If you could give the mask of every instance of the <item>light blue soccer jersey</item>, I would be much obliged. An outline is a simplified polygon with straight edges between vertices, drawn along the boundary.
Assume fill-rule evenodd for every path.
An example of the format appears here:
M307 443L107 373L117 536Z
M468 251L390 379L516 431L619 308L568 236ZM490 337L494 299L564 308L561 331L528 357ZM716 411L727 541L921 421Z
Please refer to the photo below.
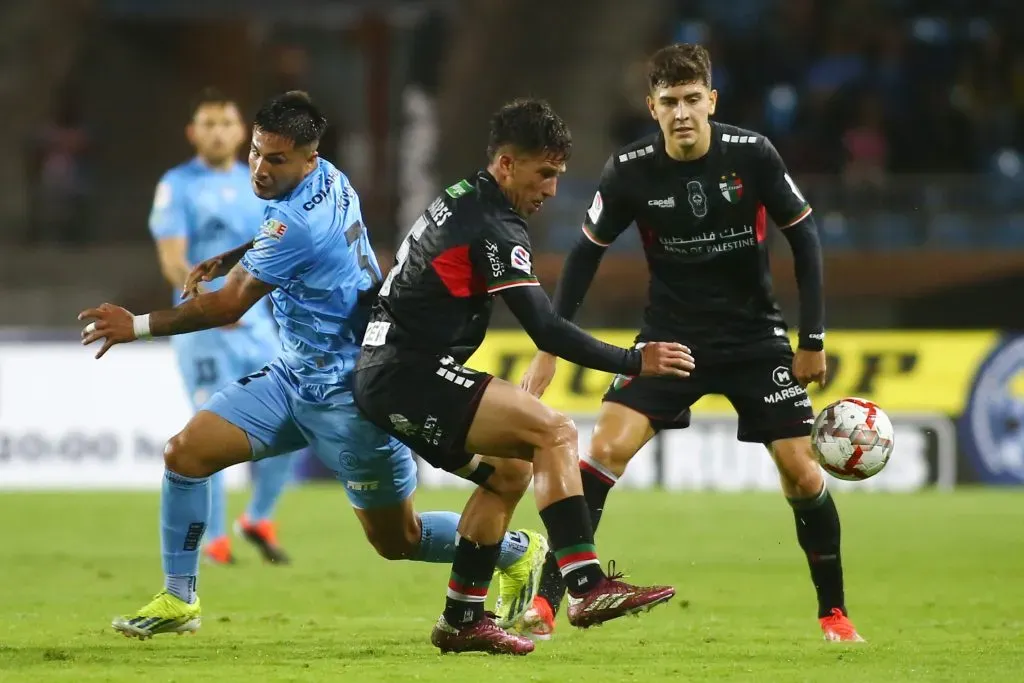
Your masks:
M255 196L250 185L248 167L238 162L228 171L212 169L199 159L195 158L168 171L158 185L149 219L150 230L155 240L178 237L186 239L188 264L193 266L201 261L229 250L254 238L262 221L266 203ZM267 302L260 302L246 313L236 328L207 330L171 338L191 400L197 409L211 394L225 384L257 370L275 357L280 347L276 328ZM211 291L223 287L224 279L203 284ZM175 305L181 301L179 290L172 295Z
M267 202L261 228L254 245L241 260L241 265L257 278L277 287L271 294L274 315L280 327L283 360L301 384L346 386L357 356L367 320L367 309L358 303L359 294L374 287L382 278L363 223L359 199L348 178L329 162L319 159L317 167L289 195Z
M292 192L267 204L261 229L255 243L239 263L256 278L274 286L271 299L282 342L281 355L265 369L254 373L218 391L204 407L247 432L255 460L310 445L323 464L333 470L344 485L352 506L365 509L398 505L415 491L417 468L409 449L361 415L351 393L351 377L367 321L369 307L359 305L359 295L380 283L380 271L363 225L358 196L346 177L330 163L319 159L318 166Z

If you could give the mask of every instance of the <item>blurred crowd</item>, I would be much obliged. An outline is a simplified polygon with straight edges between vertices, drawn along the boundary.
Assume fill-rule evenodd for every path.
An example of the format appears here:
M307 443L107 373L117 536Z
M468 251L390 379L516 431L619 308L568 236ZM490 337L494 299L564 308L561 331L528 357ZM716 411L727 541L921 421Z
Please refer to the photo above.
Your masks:
M891 173L1019 172L1019 153L1024 141L1024 3L962 0L678 0L676 16L656 42L702 42L710 48L713 60L713 85L720 93L719 118L769 134L795 172L840 174L852 185L880 186ZM651 128L638 94L643 87L643 65L639 62L627 75L623 110L613 135L622 143Z
M719 92L718 119L762 132L770 137L818 211L827 242L833 246L909 247L933 244L1024 247L1024 0L674 0L671 12L612 89L619 91L609 143L621 145L656 129L644 106L646 55L667 42L700 42L710 47L713 63L713 85ZM293 86L311 89L336 121L322 147L324 155L341 162L360 187L379 227L395 220L387 211L398 203L390 193L409 193L396 168L408 132L397 129L409 114L400 110L400 83L423 78L421 71L436 72L441 53L426 58L411 46L419 37L440 49L447 41L436 40L458 12L430 14L422 32L394 29L390 64L401 64L400 54L418 55L408 70L397 69L378 89L385 94L366 98L364 40L329 31L259 32L261 56L253 97ZM122 169L107 162L105 180L97 158L105 143L104 126L83 112L82 67L70 74L48 120L41 121L24 151L29 241L79 244L97 239L90 227L112 219L95 213L98 197ZM569 178L539 227L538 242L553 250L565 249L580 208L593 191L590 175ZM382 107L392 106L390 121L379 115ZM124 208L137 222L141 207Z

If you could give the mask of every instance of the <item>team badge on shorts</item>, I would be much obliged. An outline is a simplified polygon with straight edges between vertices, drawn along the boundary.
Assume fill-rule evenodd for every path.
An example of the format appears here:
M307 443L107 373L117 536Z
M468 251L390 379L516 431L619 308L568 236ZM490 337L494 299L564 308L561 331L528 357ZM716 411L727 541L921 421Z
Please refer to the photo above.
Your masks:
M419 428L404 416L400 414L394 413L389 415L389 419L392 424L395 431L406 436L414 436L419 432Z
M630 376L619 374L614 377L614 378L611 384L611 390L619 390L624 388L630 384L635 378L634 376Z

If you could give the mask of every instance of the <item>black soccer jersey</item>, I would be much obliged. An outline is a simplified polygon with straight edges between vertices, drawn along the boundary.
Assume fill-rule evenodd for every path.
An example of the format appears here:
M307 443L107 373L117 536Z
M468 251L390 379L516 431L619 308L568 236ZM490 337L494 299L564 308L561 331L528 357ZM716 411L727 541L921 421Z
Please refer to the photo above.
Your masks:
M385 339L374 339L375 335L386 335L386 342L392 348L451 354L460 363L468 359L483 341L492 313L492 294L509 288L540 285L532 269L531 247L524 218L516 212L488 173L481 172L470 180L463 180L449 188L433 202L414 224L398 251L395 264L382 285L364 346L382 346Z
M767 215L782 229L797 224L812 212L775 149L764 136L732 126L712 122L712 142L707 156L691 162L677 162L668 156L660 133L628 145L609 158L583 225L585 236L596 245L608 246L634 221L639 230L650 272L650 301L643 318L646 336L681 341L703 357L752 349L761 342L786 344L786 326L772 291L766 243Z

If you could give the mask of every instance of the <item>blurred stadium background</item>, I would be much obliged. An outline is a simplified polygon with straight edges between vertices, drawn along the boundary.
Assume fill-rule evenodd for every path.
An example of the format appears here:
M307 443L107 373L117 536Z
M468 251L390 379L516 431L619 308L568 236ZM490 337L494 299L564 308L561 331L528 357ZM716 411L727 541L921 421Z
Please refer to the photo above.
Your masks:
M712 50L720 119L766 133L778 147L815 208L825 245L832 377L816 403L851 393L875 399L898 420L901 437L892 471L876 483L910 489L936 483L1024 482L1024 383L1016 380L1024 352L1009 332L1019 327L1024 282L1024 5L1010 0L734 0L550 3L541 0L448 2L219 0L43 0L3 8L8 56L1 85L9 134L9 164L0 165L0 308L0 488L78 481L75 468L97 468L95 483L129 484L132 461L159 459L160 442L186 415L174 368L162 343L132 350L151 381L134 387L128 352L114 354L103 367L92 367L89 355L70 345L79 309L109 300L140 312L164 305L167 297L145 222L159 174L191 154L182 133L191 94L211 83L238 97L249 114L268 93L306 87L328 110L334 123L321 152L348 172L362 196L374 244L384 267L413 218L441 187L482 164L488 112L518 94L545 95L568 120L578 144L568 174L536 222L534 237L542 281L553 287L564 252L577 238L581 212L589 203L601 164L614 148L653 129L644 107L643 59L657 46L673 40L705 42ZM635 233L629 231L612 249L580 315L585 326L632 333L646 295L646 271ZM678 447L720 474L679 484L732 488L775 485L770 469L739 475L720 458L751 462L729 436L727 404L707 401L700 429L663 440L653 450L651 482L666 476L659 456ZM595 409L606 378L563 371L551 400L583 416ZM519 377L532 348L516 331L494 339L477 362L506 377ZM788 246L776 239L775 285L792 321L797 299ZM25 395L68 404L41 417ZM97 382L73 382L55 395L49 387L88 376ZM104 413L85 417L85 402Z
M333 124L320 152L349 174L362 197L370 233L383 267L415 216L442 187L482 165L488 114L502 102L523 94L546 96L571 125L577 147L567 175L534 226L535 259L544 285L553 288L565 251L574 243L602 164L614 148L653 129L644 107L643 58L666 41L698 41L711 48L720 119L770 136L814 207L825 247L830 376L826 388L812 392L816 407L848 394L873 399L889 412L897 428L896 451L887 470L869 482L835 487L899 492L1024 483L1024 336L1018 336L1024 293L1024 4L1017 0L441 0L33 0L0 6L0 39L5 59L0 75L8 163L0 164L0 489L157 489L163 443L190 414L170 349L160 342L118 348L100 364L77 344L77 311L106 300L140 312L164 306L168 298L145 222L160 173L191 155L183 135L190 96L207 84L225 89L250 113L265 96L286 89L305 88L327 109ZM758 449L736 443L734 420L725 401L707 399L693 429L659 437L626 474L630 487L720 491L778 489L773 467ZM581 323L612 340L630 340L645 299L647 278L638 240L629 232L613 247L581 312ZM577 416L584 440L608 377L563 367L547 399ZM505 312L497 317L506 330L492 335L474 364L517 380L534 349ZM775 240L774 269L777 294L794 321L796 292L788 246ZM424 469L424 486L458 485L446 476ZM323 475L306 460L296 469L299 480ZM793 571L804 581L794 546Z

